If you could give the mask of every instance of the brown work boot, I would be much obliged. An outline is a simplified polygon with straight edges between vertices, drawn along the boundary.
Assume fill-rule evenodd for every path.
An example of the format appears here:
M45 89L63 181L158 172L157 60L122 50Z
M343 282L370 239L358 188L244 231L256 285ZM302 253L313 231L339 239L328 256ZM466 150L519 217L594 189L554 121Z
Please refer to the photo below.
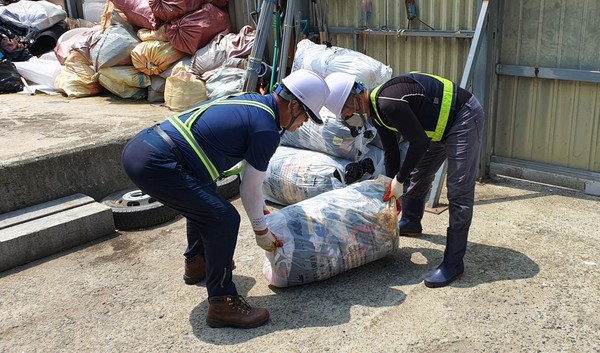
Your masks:
M193 257L195 258L185 260L184 273L183 279L186 284L191 285L196 284L204 280L206 276L205 265L205 261L204 257L200 256ZM235 269L235 264L232 259L232 270Z
M206 275L205 266L205 260L203 256L197 256L193 258L185 260L184 273L183 279L186 284L191 285L196 284L200 282L205 279Z
M215 328L228 326L240 328L252 328L260 326L266 323L269 318L269 312L263 308L253 308L244 300L242 296L234 296L228 295L220 297L209 297L209 306L207 318L207 322L208 326Z

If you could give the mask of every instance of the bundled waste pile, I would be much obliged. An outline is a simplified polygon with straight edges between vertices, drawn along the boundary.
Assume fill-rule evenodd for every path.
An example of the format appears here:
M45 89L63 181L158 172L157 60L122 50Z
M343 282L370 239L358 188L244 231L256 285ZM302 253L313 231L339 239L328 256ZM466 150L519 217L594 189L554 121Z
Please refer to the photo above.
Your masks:
M375 177L383 173L383 152L376 136L376 129L370 125L357 129L343 124L342 119L336 116L324 107L319 114L325 124L318 126L310 121L294 132L287 132L283 134L280 146L269 163L263 188L266 200L283 205L291 205L330 190L342 188L355 182ZM353 74L369 88L373 88L391 78L392 72L391 68L374 59L356 51L332 46L315 44L307 39L298 43L293 65L294 69L309 69L324 76L334 72L344 72Z
M66 13L59 7L45 1L36 2L26 0L0 7L0 93L17 92L24 88L14 62L28 60L34 56L38 56L54 48L57 38L68 29L66 22Z
M270 284L279 287L293 286L323 280L393 253L398 247L396 204L382 202L383 196L391 180L384 175L383 152L374 127L370 125L358 129L345 125L340 118L325 108L319 113L324 123L321 127L309 121L296 131L284 133L279 147L269 163L263 188L266 200L287 206L267 216L268 228L283 241L283 246L272 253L267 253L262 273ZM298 43L293 65L293 69L309 69L325 77L332 72L344 72L353 74L368 88L373 88L391 78L392 72L391 68L363 54L347 49L315 44L307 39Z
M171 1L151 0L117 0L107 1L99 23L72 20L66 17L66 12L61 8L46 1L32 1L23 0L0 8L0 28L18 22L30 29L34 19L45 18L43 23L36 23L35 33L50 31L46 27L61 25L62 31L50 32L52 40L37 41L45 45L26 45L26 38L13 35L12 47L5 44L4 35L2 51L16 68L19 74L31 82L55 88L69 97L82 97L95 95L106 90L122 98L147 99L151 102L163 102L172 110L181 111L210 98L240 91L242 86L244 69L254 41L255 31L251 26L245 26L237 33L231 33L231 24L225 8L229 0L175 0ZM21 90L20 85L12 91ZM41 38L51 38L47 34ZM7 30L0 30L2 35Z

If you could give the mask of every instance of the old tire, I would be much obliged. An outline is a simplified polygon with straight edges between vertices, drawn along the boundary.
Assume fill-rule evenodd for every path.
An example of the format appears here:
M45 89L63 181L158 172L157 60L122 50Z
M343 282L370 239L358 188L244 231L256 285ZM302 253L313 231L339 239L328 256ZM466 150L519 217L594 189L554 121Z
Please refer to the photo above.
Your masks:
M234 197L239 194L240 180L239 175L235 174L230 176L224 177L217 180L217 191L219 195L225 199L229 199Z
M116 229L123 230L135 230L154 226L170 221L180 213L168 207L146 194L139 190L131 189L126 189L109 195L102 199L101 203L111 207Z

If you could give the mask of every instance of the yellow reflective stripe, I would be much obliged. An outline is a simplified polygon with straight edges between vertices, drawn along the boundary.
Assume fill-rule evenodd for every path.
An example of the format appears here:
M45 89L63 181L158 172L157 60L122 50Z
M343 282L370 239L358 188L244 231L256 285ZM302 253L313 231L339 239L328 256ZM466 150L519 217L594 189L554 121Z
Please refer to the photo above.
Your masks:
M241 95L239 94L232 95L220 98L210 103L195 107L168 119L186 140L195 152L211 176L212 180L216 180L220 176L218 171L214 165L207 156L193 136L191 129L192 125L209 107L216 105L239 104L257 107L267 111L276 120L275 112L270 107L263 103L243 100L226 100L226 98ZM188 119L184 123L181 119L182 116L191 112L193 112Z
M376 87L372 90L370 95L370 99L372 103L372 107L374 108L376 116L375 118L375 122L384 127L395 132L399 132L396 128L386 125L381 118L378 111L376 101L376 97L377 93L383 85L383 84Z
M418 74L429 76L438 80L444 85L443 94L440 111L435 131L426 131L427 136L432 139L433 142L441 141L447 125L452 104L453 96L453 82L449 80L436 75L423 73Z
M274 112L270 107L263 103L253 101L241 100L228 100L224 102L219 103L221 104L219 105L232 104L239 104L243 105L254 106L262 109L266 111L271 115L273 119L277 119Z
M210 103L201 105L192 109L194 110L188 118L184 123L188 130L191 129L191 128L194 123L205 110L216 103L227 98L227 96L219 98L218 99ZM182 115L181 114L177 117L181 117Z
M227 100L219 99L215 101L201 106L196 108L197 109L184 123L188 129L192 129L191 128L195 122L205 110L212 106L221 105L237 104L257 107L262 109L266 111L271 115L273 119L276 119L275 113L270 107L263 103L251 101L231 99Z
M178 117L173 117L168 119L173 125L181 134L185 138L188 143L194 150L202 162L209 173L213 181L219 177L219 173L213 164L208 158L202 149L197 142L193 137L191 133L181 121Z

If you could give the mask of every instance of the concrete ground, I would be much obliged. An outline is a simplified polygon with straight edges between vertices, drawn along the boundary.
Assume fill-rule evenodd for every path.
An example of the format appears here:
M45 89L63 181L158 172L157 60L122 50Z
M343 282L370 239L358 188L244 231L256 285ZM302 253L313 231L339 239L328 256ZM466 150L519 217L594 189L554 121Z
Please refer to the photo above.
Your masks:
M318 283L289 288L271 288L262 275L265 254L255 243L239 198L232 201L243 217L235 258L234 282L252 305L269 308L272 320L265 326L249 330L207 328L205 321L208 304L204 286L187 286L182 282L185 222L180 218L151 229L119 233L4 272L0 272L0 352L416 352L600 352L600 229L600 198L560 188L497 177L476 186L476 205L467 254L465 275L447 288L428 289L421 280L442 260L448 214L425 213L425 235L420 238L401 238L398 253ZM60 97L11 95L1 95L0 170L23 160L43 159L45 155L79 150L90 144L109 144L116 140L125 140L141 129L161 120L171 112L161 107L103 96L72 100Z

